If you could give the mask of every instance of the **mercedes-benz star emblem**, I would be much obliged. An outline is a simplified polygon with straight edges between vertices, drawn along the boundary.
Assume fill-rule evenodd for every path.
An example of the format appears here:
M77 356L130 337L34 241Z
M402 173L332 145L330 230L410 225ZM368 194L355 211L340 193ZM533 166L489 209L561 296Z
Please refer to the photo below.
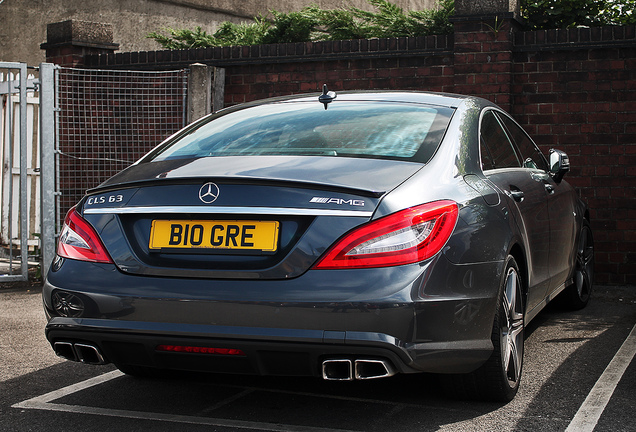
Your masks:
M214 202L218 198L219 194L219 190L218 186L214 183L208 182L201 187L199 191L199 197L201 201L207 204Z

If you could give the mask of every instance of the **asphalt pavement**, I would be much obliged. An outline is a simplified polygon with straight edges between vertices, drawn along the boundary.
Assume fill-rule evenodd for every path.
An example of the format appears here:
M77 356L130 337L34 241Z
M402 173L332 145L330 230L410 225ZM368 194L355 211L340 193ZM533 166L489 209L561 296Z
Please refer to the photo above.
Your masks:
M155 431L194 430L237 431L241 430L296 431L533 431L636 431L636 364L628 352L636 346L636 287L596 287L590 304L583 311L571 312L552 306L541 312L527 328L524 369L520 392L512 402L505 404L451 400L443 397L436 376L398 376L387 379L348 383L328 382L311 378L289 378L180 374L153 380L132 378L121 374L112 365L90 366L63 360L55 356L44 336L45 320L41 304L40 287L36 284L1 284L0 292L0 431L47 431L53 429L89 431L151 430ZM605 402L592 426L586 419Z

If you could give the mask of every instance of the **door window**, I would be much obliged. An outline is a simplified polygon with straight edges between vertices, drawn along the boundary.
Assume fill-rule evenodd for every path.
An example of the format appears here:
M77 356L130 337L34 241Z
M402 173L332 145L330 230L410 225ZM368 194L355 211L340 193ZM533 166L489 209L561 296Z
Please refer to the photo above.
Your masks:
M480 134L480 146L483 170L507 168L519 168L521 165L519 158L506 132L492 110L488 110L483 115Z
M532 168L547 171L548 167L547 163L543 155L535 144L520 126L509 117L501 113L497 113L497 115L501 120L510 134L521 154L523 162L523 166L527 168Z

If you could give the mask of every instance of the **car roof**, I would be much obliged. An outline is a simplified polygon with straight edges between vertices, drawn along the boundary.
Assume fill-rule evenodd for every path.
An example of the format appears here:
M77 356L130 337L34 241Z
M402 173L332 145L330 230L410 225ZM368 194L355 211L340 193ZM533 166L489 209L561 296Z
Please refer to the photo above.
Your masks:
M489 102L478 97L455 94L415 91L374 90L372 91L337 91L335 101L358 101L381 102L414 103L440 106L451 108L456 108L464 102L469 99L476 101L482 101L477 105L482 105ZM300 102L318 102L318 97L321 93L313 93L311 94L300 94L264 99L233 106L227 109L239 109L273 103Z
M472 97L452 94L435 93L412 91L347 91L345 92L336 92L336 100L355 101L374 101L427 104L448 107L456 108L462 101ZM310 96L306 95L298 100L302 100L315 101L315 95Z

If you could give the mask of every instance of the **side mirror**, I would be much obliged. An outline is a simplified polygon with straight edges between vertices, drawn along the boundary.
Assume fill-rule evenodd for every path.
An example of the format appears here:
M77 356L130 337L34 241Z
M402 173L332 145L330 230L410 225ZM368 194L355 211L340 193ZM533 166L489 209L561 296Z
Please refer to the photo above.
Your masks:
M560 150L552 149L549 152L550 173L552 174L554 181L558 183L562 180L564 176L570 169L570 165L569 158L566 153Z

